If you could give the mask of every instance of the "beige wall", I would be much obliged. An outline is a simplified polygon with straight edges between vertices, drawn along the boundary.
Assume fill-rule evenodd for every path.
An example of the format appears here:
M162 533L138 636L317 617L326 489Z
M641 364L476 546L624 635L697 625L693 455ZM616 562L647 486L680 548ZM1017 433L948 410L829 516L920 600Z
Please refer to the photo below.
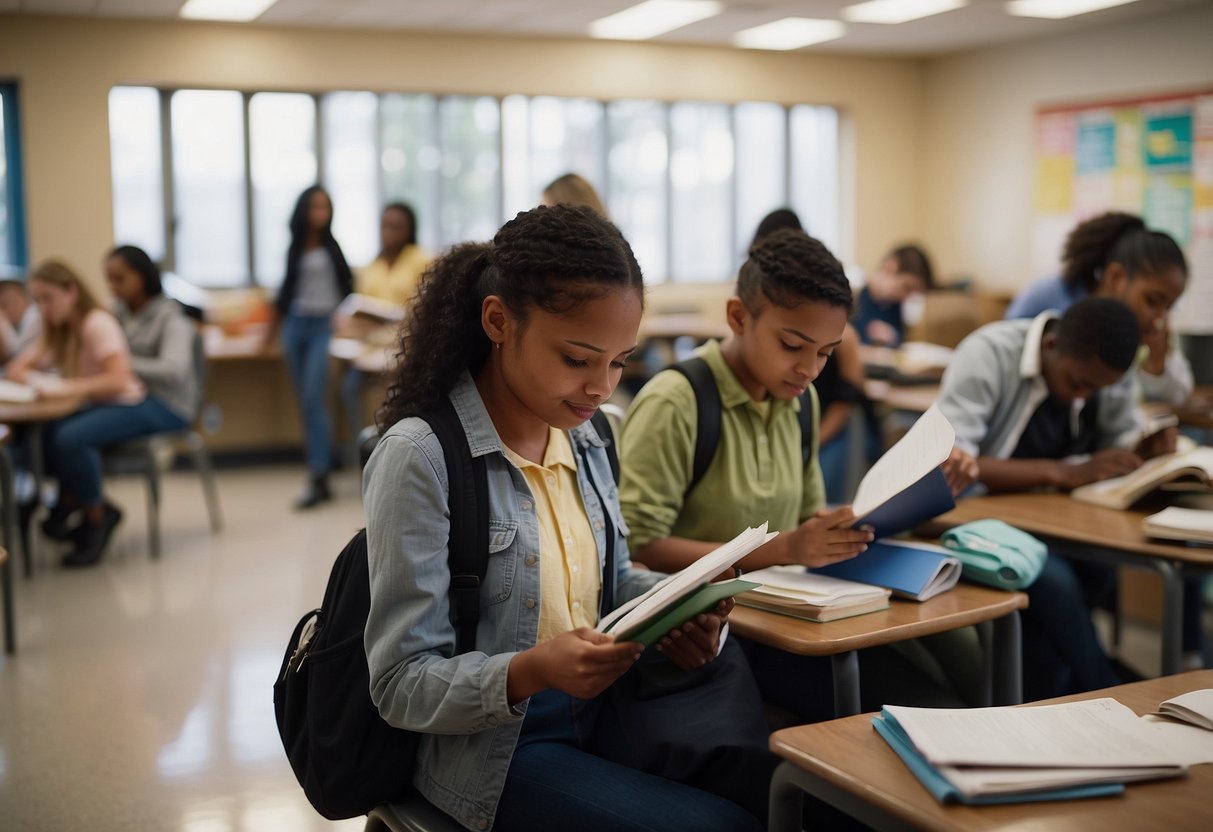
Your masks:
M927 63L926 84L924 176L922 180L923 232L946 274L967 273L989 288L1014 289L1040 275L1032 274L1029 245L1033 194L1033 122L1035 109L1042 104L1064 104L1213 87L1213 5L1074 35L937 59Z
M16 78L21 85L31 260L57 253L91 270L112 239L106 93L114 84L194 85L224 88L317 90L356 89L504 94L511 93L716 100L764 100L841 106L854 137L853 169L843 173L854 180L854 204L844 222L843 257L871 265L891 239L918 235L923 67L921 61L744 52L730 49L619 43L230 26L211 24L0 15L0 78Z

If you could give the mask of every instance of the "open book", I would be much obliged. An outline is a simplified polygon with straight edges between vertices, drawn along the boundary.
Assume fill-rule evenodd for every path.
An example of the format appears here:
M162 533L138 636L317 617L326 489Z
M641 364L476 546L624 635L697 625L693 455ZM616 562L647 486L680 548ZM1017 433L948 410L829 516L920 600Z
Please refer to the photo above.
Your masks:
M900 597L918 601L924 601L954 587L961 577L962 567L960 560L947 549L933 544L896 540L876 540L869 544L866 551L853 558L813 570L818 574L887 588Z
M1189 692L1165 701L1160 704L1157 713L1213 732L1213 689L1204 689Z
M761 586L737 597L737 603L816 622L825 622L888 608L890 591L883 588L808 572L802 566L774 566L745 574L747 579L761 582Z
M767 533L767 523L757 528L750 528L680 571L667 577L645 593L620 606L600 620L598 630L615 635L618 641L636 641L649 646L675 627L712 608L720 601L759 586L756 582L738 579L709 584L712 578L729 568L752 551L775 537L778 533Z
M1213 544L1213 510L1182 508L1173 506L1143 519L1143 531L1148 536L1166 539Z
M28 403L37 399L37 390L30 385L18 383L7 379L0 379L0 402L9 403Z
M1070 494L1075 499L1092 504L1124 510L1155 489L1168 484L1189 484L1198 489L1213 488L1213 447L1199 446L1185 451L1160 456L1146 462L1133 472L1127 475L1088 484L1075 489Z
M404 319L405 309L397 304L367 295L358 293L352 293L343 299L337 310L337 314L351 317L356 316L363 316L381 322L398 322Z
M859 483L853 504L857 525L871 526L878 538L900 533L956 507L940 465L949 457L955 442L955 432L937 406L933 405L920 417L906 434L875 463Z
M1062 799L1120 793L1125 782L1183 775L1189 762L1184 754L1171 749L1154 728L1116 700L1107 698L1052 705L962 709L936 709L887 706L873 720L873 726L934 796L942 802L991 803Z

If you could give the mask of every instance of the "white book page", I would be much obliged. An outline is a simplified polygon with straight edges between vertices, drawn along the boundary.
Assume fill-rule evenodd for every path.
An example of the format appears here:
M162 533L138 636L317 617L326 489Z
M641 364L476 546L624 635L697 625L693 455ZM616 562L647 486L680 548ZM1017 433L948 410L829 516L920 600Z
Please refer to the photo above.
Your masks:
M851 603L868 599L887 596L888 590L861 583L809 572L802 566L774 566L747 573L743 576L746 580L759 581L763 586L750 592L759 595L770 595L790 600L822 606L846 602Z
M938 709L886 706L921 752L932 764L1047 767L1135 767L1184 765L1183 757L1162 743L1158 734L1142 723L1133 711L1110 697L1056 705L959 709Z
M1189 692L1172 698L1161 703L1159 707L1159 713L1170 715L1180 718L1206 729L1213 731L1213 689L1203 689Z
M955 431L936 405L932 405L894 446L878 459L859 484L853 504L853 511L857 518L862 518L919 480L946 460L955 443Z
M1140 718L1142 723L1155 735L1156 741L1165 744L1167 748L1187 765L1195 765L1213 763L1213 731L1190 724L1178 722L1163 716L1151 714Z
M1157 513L1144 518L1143 523L1148 527L1153 526L1162 528L1201 532L1213 535L1213 511L1170 506Z
M1100 481L1083 486L1084 490L1098 494L1110 493L1122 489L1131 490L1136 486L1162 478L1169 474L1191 467L1200 468L1213 478L1213 448L1199 447L1189 451L1161 456L1147 461L1130 474Z
M1123 782L1181 775L1185 768L1177 766L1126 768L966 768L940 766L938 770L954 786L968 796L1015 793L1044 790L1108 782Z
M679 572L668 577L642 595L616 609L600 620L598 629L605 632L609 629L622 632L645 620L671 603L706 583L752 551L775 537L777 533L767 533L767 524L763 523L759 528L751 528L696 561Z

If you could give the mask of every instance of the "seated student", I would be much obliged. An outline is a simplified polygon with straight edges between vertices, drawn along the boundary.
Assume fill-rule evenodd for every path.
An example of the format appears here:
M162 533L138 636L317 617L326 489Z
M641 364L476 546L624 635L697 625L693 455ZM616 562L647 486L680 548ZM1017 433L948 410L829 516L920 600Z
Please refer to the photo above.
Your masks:
M6 279L0 281L0 364L6 363L37 340L41 333L42 320L36 305L32 301L24 283L18 280Z
M542 204L548 206L560 204L589 207L603 217L609 216L605 206L594 187L584 178L572 172L559 176L545 187L542 194Z
M978 457L980 485L991 492L1053 488L1067 491L1083 484L1128 473L1140 465L1142 459L1166 449L1166 437L1159 435L1142 440L1129 385L1124 377L1138 348L1138 325L1130 308L1109 298L1089 298L1072 305L1063 316L1048 310L1034 319L997 322L980 328L961 343L943 377L938 406L955 430L959 447ZM1118 683L1092 628L1088 608L1110 589L1111 569L1050 556L1040 577L1027 591L1031 602L1023 617L1025 699L1033 699L1085 691Z
M588 208L561 206L529 210L504 225L491 243L459 245L433 263L401 333L401 361L379 418L384 431L363 477L372 596L365 638L373 700L388 723L422 733L414 782L425 798L472 830L761 830L773 765L757 695L750 684L752 704L711 723L689 709L674 727L716 740L744 724L752 735L743 746L725 747L684 767L680 783L667 771L641 770L618 744L628 739L641 756L662 756L648 736L602 737L595 727L618 702L608 695L637 661L643 648L595 631L604 592L620 604L653 586L664 576L632 567L604 442L586 421L613 391L635 342L643 305L643 277L629 246L615 227ZM455 633L448 615L447 477L440 445L428 423L416 417L444 397L454 404L474 454L485 457L488 481L490 527L498 530L482 590L476 650L453 656ZM658 650L681 672L714 664L731 604L726 602L658 642ZM615 551L614 571L603 574L608 546Z
M866 285L860 290L852 323L864 343L881 346L896 347L904 340L906 327L901 306L913 294L926 292L933 286L934 280L930 259L921 247L910 244L897 247L886 256L877 270L868 276Z
M1134 215L1110 212L1083 222L1071 231L1064 245L1062 275L1044 278L1023 289L1006 311L1006 319L1031 318L1050 308L1061 312L1086 295L1116 298L1129 306L1137 317L1143 349L1139 353L1134 373L1145 400L1179 404L1187 400L1193 389L1193 374L1188 360L1172 341L1167 315L1184 290L1189 270L1183 252L1167 233L1149 230L1142 219Z
M48 472L59 480L59 499L42 527L49 537L72 540L75 548L62 559L65 566L88 566L100 559L122 513L102 496L100 449L164 429L166 410L162 404L148 399L146 389L133 371L130 352L122 327L112 314L101 308L82 279L64 263L50 259L34 270L29 277L30 290L44 321L42 337L13 360L8 367L9 379L31 382L43 397L81 397L85 403L80 410L45 426L44 442ZM83 520L74 531L69 522L78 509ZM31 375L34 371L57 372L59 377Z
M821 566L853 557L866 549L872 533L847 527L855 518L850 506L826 510L816 440L820 428L813 382L843 339L852 295L841 265L820 242L799 231L785 229L768 234L753 248L739 273L736 296L728 300L726 316L733 334L722 343L711 341L698 350L718 386L721 405L719 448L702 477L690 490L697 430L696 394L686 376L672 369L656 375L634 400L623 428L620 497L634 559L661 571L679 570L746 528L765 521L782 534L739 562L746 571L784 563ZM789 656L754 645L750 655L763 697L811 720L833 715L829 662ZM881 665L880 674L864 672L866 697L876 690L877 675L897 679L903 698L926 703L942 693L895 650L862 652L861 660ZM807 465L803 463L799 409L812 406L813 445ZM975 472L958 454L949 467L949 475L963 488Z
M416 214L410 205L400 202L394 202L385 206L382 212L380 226L381 250L376 259L356 274L356 292L405 307L415 295L423 273L430 261L430 256L417 242ZM341 395L348 430L352 432L351 442L365 425L362 404L363 387L366 380L366 373L351 363L346 369L341 382Z

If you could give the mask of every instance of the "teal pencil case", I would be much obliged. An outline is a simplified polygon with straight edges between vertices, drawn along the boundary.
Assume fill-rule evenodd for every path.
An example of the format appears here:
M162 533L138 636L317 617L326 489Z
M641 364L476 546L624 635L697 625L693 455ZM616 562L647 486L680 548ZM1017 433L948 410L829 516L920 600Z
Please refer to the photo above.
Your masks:
M942 535L942 544L954 552L962 564L962 575L968 580L1006 590L1019 590L1030 586L1041 573L1047 553L1047 547L1042 541L1000 520L987 519L968 523L952 528Z

